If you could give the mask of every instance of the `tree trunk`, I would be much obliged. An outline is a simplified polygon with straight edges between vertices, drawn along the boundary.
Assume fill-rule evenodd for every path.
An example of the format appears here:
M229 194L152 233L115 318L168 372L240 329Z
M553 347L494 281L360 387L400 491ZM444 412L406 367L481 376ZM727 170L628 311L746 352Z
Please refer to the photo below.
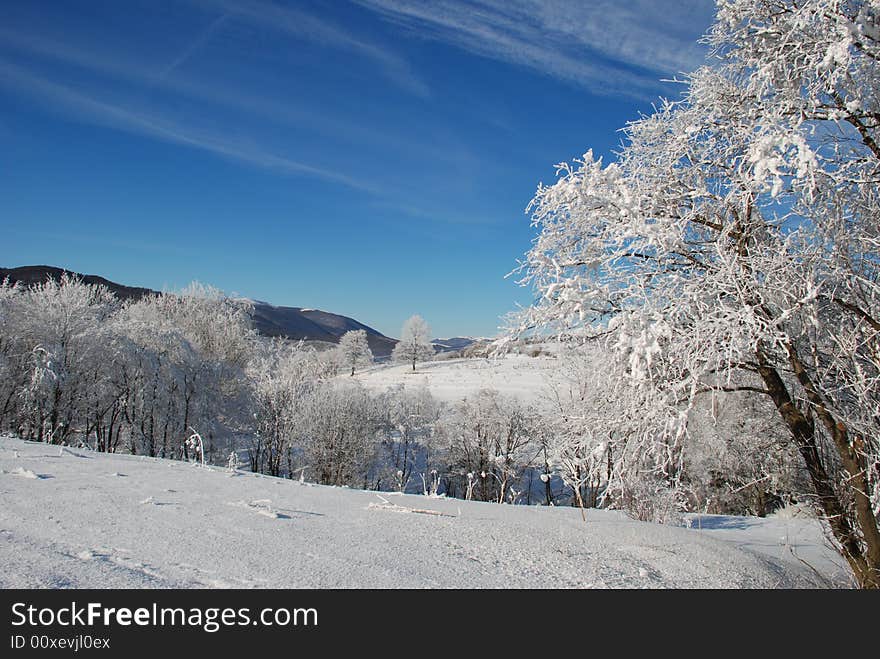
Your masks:
M857 524L866 548L863 552L859 535L853 527L845 502L841 500L821 459L812 418L797 408L784 382L776 369L769 365L763 353L759 351L757 356L759 364L758 372L783 421L787 426L807 468L821 508L841 549L861 588L880 588L880 533L868 499L864 471L858 469L849 453L852 449L841 435L845 433L845 426L838 422L833 424L833 418L824 406L814 409L827 430L831 421L831 434L844 468L849 472L848 486L854 491ZM799 365L796 352L790 347L790 355L793 361ZM804 371L802 383L809 382Z

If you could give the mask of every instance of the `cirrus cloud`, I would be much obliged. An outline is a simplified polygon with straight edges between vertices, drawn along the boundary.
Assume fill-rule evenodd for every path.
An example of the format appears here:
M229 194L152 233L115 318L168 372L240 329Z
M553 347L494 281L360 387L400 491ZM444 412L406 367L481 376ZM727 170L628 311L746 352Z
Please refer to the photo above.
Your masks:
M713 7L711 0L684 0L675 3L639 0L624 3L614 0L574 0L438 0L428 3L417 0L354 0L360 5L378 13L386 19L420 37L445 43L474 54L522 66L602 94L626 93L636 96L651 95L657 88L658 79L693 69L701 63L705 52L695 41L710 23Z

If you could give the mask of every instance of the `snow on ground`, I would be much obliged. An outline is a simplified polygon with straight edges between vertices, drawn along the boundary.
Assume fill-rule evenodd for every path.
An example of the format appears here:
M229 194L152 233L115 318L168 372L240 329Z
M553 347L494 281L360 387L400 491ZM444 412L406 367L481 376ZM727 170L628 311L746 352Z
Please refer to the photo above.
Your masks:
M563 364L554 357L530 357L523 355L512 354L499 358L489 358L451 359L419 363L414 373L410 364L393 364L378 366L355 375L355 379L374 391L383 391L392 385L403 384L409 387L426 386L436 399L446 402L456 402L484 388L493 388L505 395L516 397L523 401L538 402L550 395L552 384L564 382L559 370Z
M817 523L806 520L751 520L703 517L702 530L640 523L613 511L588 511L586 523L576 509L514 506L334 488L147 457L99 454L0 437L0 565L0 588L118 587L443 588L451 587L624 588L759 588L822 587L835 576L826 570L834 561L823 543ZM778 544L787 522L799 522L794 541L800 552L813 556L821 577Z
M685 516L690 528L707 535L730 542L739 548L760 553L784 561L796 560L822 578L828 586L841 587L853 586L850 571L844 559L836 552L828 539L823 535L818 521L812 516L789 517L784 510L767 518L696 514Z

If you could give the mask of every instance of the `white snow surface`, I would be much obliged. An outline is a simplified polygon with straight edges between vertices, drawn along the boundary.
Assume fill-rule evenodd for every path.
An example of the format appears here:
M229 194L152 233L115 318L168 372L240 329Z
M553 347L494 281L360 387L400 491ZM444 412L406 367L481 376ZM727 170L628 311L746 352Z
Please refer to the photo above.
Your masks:
M702 517L703 530L635 522L619 512L590 510L584 522L578 509L503 505L335 488L148 457L101 454L4 437L0 439L0 588L170 587L507 588L789 588L840 585L839 562L825 545L817 521ZM799 552L812 568L798 560L785 545L784 539Z
M408 363L383 365L358 373L353 377L375 392L383 391L393 385L404 384L407 388L425 386L436 399L445 402L456 402L473 395L483 388L492 388L505 395L515 397L523 401L539 403L548 399L553 385L560 385L566 381L560 371L563 364L560 360L552 357L533 357L513 354L498 358L483 359L477 358L439 360L418 363L414 372Z

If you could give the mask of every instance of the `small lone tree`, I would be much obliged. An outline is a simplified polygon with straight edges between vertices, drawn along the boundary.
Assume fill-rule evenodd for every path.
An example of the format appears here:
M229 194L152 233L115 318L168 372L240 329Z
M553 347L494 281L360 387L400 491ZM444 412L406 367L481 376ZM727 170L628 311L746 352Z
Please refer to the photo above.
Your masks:
M338 349L342 363L351 368L350 376L353 376L357 367L369 365L373 359L373 355L369 346L367 338L367 334L365 330L353 330L345 333L340 339Z
M392 357L394 361L411 362L413 371L415 371L417 361L423 361L434 355L434 349L430 339L430 328L426 321L419 315L413 315L403 324L400 340L393 350Z

